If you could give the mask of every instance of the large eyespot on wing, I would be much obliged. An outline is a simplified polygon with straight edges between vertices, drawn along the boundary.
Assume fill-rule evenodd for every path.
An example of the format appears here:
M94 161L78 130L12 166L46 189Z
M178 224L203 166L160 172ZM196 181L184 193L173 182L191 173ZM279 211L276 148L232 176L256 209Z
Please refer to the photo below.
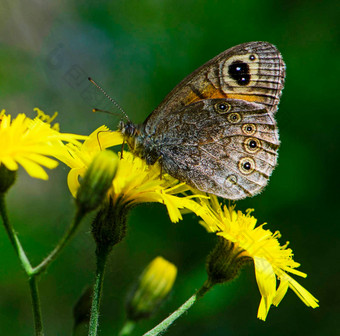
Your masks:
M220 88L225 94L227 98L241 99L263 104L267 106L268 111L275 113L277 109L284 84L285 74L285 65L281 55L277 48L273 45L267 42L249 42L234 47L226 51L224 59L220 61L218 71L211 69L208 77L215 86Z
M281 55L275 46L267 42L248 42L231 48L221 53L197 69L179 83L165 98L156 109L152 112L144 123L146 126L147 131L158 123L162 119L184 107L199 101L206 99L224 98L239 99L251 102L260 103L266 105L268 110L273 113L276 111L284 84L285 72L285 65Z

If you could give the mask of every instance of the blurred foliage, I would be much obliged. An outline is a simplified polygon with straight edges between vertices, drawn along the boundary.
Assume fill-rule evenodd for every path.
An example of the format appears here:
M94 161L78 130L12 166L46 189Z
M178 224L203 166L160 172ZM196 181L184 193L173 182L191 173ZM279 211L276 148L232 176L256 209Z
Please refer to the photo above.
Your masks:
M335 146L339 137L338 125L339 119L337 76L340 72L336 57L339 53L339 1L245 0L238 1L194 0L67 1L49 2L38 1L2 0L0 14L0 84L1 106L14 115L21 112L32 113L36 105L50 115L57 110L62 131L87 134L102 124L115 128L120 118L90 112L93 107L115 110L110 102L98 95L84 78L89 75L99 82L109 94L116 98L135 122L142 122L176 84L193 70L222 51L236 44L254 40L265 40L277 45L287 65L287 77L278 115L281 142L279 163L266 190L257 197L238 202L239 209L254 208L260 223L266 221L271 231L280 230L283 236L281 242L290 241L297 260L309 277L298 281L319 299L321 308L313 310L305 307L295 294L289 293L277 309L272 308L265 323L256 319L260 297L252 267L245 268L238 280L228 285L217 287L170 329L167 335L301 335L301 330L310 335L340 335L339 314L339 227L337 218L338 200L338 151ZM100 323L101 335L114 335L124 322L124 297L146 264L159 254L178 266L179 273L172 295L159 313L152 320L141 322L132 335L139 335L146 331L185 301L205 280L205 257L214 243L214 238L206 233L192 214L177 224L171 224L162 205L142 205L131 212L127 238L113 252L107 270ZM30 179L20 170L18 180L8 196L10 217L31 259L36 263L51 250L72 217L74 205L66 185L67 169L61 166L51 173L49 183ZM72 308L83 291L93 281L94 263L94 248L88 219L75 239L40 280L43 315L47 335L69 335L73 329ZM2 270L0 274L0 330L3 335L33 335L33 327L28 286L4 230L0 230L0 253L2 257ZM93 94L97 99L96 106L92 105Z

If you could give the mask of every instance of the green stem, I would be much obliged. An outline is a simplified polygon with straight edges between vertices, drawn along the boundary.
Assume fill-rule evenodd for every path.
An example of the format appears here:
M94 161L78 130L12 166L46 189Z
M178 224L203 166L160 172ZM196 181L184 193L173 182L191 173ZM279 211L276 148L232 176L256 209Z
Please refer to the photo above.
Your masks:
M5 199L5 194L1 192L0 197L0 206L1 218L2 216L4 226L11 243L14 248L15 251L18 256L22 266L25 271L28 275L30 275L32 271L32 267L22 246L15 232L13 227L10 222L8 218Z
M78 209L71 225L67 230L64 235L61 239L58 244L50 254L37 266L33 268L31 274L34 275L38 275L42 273L49 265L50 263L54 261L59 254L69 241L74 235L79 225L85 214L84 212Z
M104 247L102 248L97 248L96 255L97 260L96 277L93 292L90 321L89 326L89 331L88 336L96 336L97 334L99 322L99 312L102 290L104 277L106 261L108 256L111 249Z
M40 303L38 287L37 286L36 276L32 276L29 280L29 283L32 301L32 305L34 318L35 330L35 335L38 336L42 336L44 335L42 322L41 307Z
M133 330L135 326L136 325L134 321L128 320L127 320L122 328L119 333L118 336L125 336L130 335Z
M207 282L202 286L203 287L199 290L193 295L172 314L155 327L143 335L144 336L156 336L162 333L175 321L191 308L196 301L200 298L205 295L207 291L211 288L211 285Z
M39 294L36 282L36 277L31 275L33 270L30 262L15 232L13 227L10 222L8 218L5 200L5 196L2 192L0 195L0 211L3 222L5 228L10 241L13 246L15 251L18 256L22 266L25 272L29 278L29 283L32 302L33 314L34 315L35 333L36 336L40 336L44 335L43 328L41 311L41 307L40 303Z

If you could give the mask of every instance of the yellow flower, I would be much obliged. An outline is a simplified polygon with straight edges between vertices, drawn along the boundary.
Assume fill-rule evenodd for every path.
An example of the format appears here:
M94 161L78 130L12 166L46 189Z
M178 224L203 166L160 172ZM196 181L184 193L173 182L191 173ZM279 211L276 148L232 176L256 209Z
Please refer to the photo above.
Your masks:
M55 157L61 152L64 145L61 141L75 142L75 138L84 139L84 137L70 134L63 134L52 128L50 123L54 118L48 118L40 109L34 109L38 112L38 116L33 120L29 118L24 114L19 114L13 121L11 115L6 115L4 109L0 113L0 163L4 165L9 171L16 171L20 165L24 168L31 177L47 180L48 176L42 167L52 169L59 165L57 161L48 157L49 156Z
M282 247L277 239L281 236L279 232L272 233L271 231L263 228L264 224L260 225L256 227L257 219L251 215L252 209L248 209L246 214L234 210L235 206L225 206L221 209L216 196L211 196L210 200L202 200L207 207L210 208L210 215L206 215L202 224L206 227L208 231L216 231L217 235L222 237L232 243L234 250L238 250L239 257L250 257L254 262L256 279L262 297L258 311L258 319L265 320L272 304L277 306L283 298L287 291L288 287L292 289L303 302L308 306L314 308L318 307L318 300L290 276L286 273L291 273L305 278L306 274L295 269L301 265L293 260L293 253L286 242ZM279 280L280 284L277 289L276 281Z
M164 300L172 288L176 278L177 272L177 268L175 265L161 257L157 257L146 267L140 278L138 285L134 290L133 295L130 295L127 305L128 320L136 321L142 318L148 318L159 306Z
M201 206L191 199L196 195L187 196L185 193L192 190L189 186L176 180L167 174L161 174L161 170L159 165L148 166L145 161L127 151L123 151L123 156L119 161L116 175L113 181L111 190L108 194L113 203L119 202L127 207L140 203L147 202L158 202L164 204L167 208L171 221L176 222L182 219L181 210L188 209L197 213L201 210ZM67 152L58 158L71 168L68 177L68 186L73 196L75 196L80 185L79 181L83 176L92 160L95 155L106 148L122 144L123 140L122 136L120 132L112 132L105 126L101 126L91 134L87 140L82 144L69 144Z

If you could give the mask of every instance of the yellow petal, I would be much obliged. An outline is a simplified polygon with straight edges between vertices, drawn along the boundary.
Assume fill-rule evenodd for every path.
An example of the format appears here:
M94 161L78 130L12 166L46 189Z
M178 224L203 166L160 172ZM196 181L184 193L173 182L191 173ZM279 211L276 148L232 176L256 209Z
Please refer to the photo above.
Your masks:
M52 169L58 166L58 162L57 161L45 156L38 154L34 153L30 153L29 155L29 159L40 165L42 165L50 169Z
M45 180L49 179L48 178L48 175L40 165L32 161L22 157L18 158L17 157L17 161L20 165L24 166L23 167L31 177L38 178Z
M179 207L183 207L179 204L176 205L177 198L176 196L168 195L165 199L165 200L164 204L166 205L170 219L173 223L175 223L182 219L182 216L178 208Z
M286 280L281 279L280 282L280 284L276 292L276 294L274 298L273 299L273 305L278 306L278 305L284 297L288 289L288 281Z
M122 133L117 131L115 132L110 131L106 126L101 126L93 132L92 133L89 137L84 143L84 149L88 150L89 151L96 151L122 144L123 140Z
M254 261L256 278L259 289L262 297L258 311L258 318L264 320L266 319L268 313L274 297L276 293L276 276L272 267L272 266L266 259L258 257L254 257Z
M14 171L18 170L18 165L12 158L8 157L4 157L1 162L6 166L8 170Z
M67 177L67 183L70 191L73 197L76 197L77 192L80 185L79 181L79 177L83 175L86 171L86 168L84 167L82 168L77 168L71 169Z
M295 280L287 274L285 274L284 280L288 281L288 285L305 304L306 305L315 308L319 306L318 303L319 301L309 292Z

